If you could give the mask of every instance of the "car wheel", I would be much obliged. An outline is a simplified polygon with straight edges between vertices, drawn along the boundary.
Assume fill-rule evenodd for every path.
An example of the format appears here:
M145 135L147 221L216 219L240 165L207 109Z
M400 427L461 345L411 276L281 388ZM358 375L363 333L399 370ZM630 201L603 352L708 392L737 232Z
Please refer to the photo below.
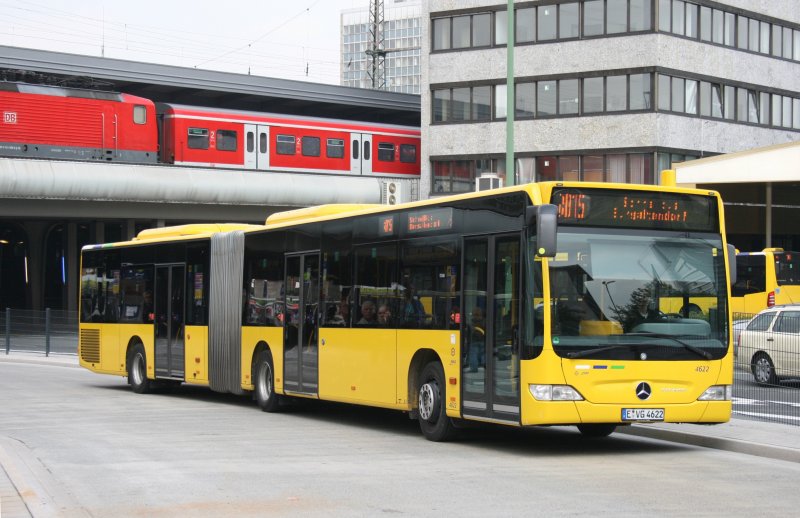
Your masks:
M128 371L128 381L135 393L146 393L151 390L152 382L147 378L146 367L147 364L145 351L143 345L139 343L133 346L129 355L127 363Z
M617 426L613 424L581 424L576 426L581 433L581 434L587 437L598 438L606 437L615 431Z
M755 381L760 385L776 385L778 381L773 362L767 353L760 352L754 356L751 364L751 368Z
M259 407L266 412L278 412L280 404L279 397L275 392L274 387L274 368L271 354L268 350L264 350L259 353L254 366L254 375L253 375L255 391L254 392L255 399Z
M418 418L423 435L429 440L437 442L450 440L455 434L455 428L450 418L446 415L444 375L443 368L439 362L430 362L423 368L418 389Z

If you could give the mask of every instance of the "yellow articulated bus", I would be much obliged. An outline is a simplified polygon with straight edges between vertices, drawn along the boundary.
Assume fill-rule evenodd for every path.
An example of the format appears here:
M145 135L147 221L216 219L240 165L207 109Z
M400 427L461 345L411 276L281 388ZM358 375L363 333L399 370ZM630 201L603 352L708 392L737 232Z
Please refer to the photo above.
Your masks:
M135 392L182 383L203 385L217 391L252 395L263 411L276 412L285 398L301 397L396 409L418 419L425 438L447 440L466 419L514 426L575 425L587 436L607 436L618 426L638 422L722 423L730 418L732 373L729 297L730 253L725 242L722 204L717 193L679 188L566 182L531 184L398 205L332 205L273 214L264 225L190 225L143 231L133 241L83 247L79 354L81 366L99 373L126 376ZM693 312L662 313L663 300L696 308Z
M737 252L736 258L737 268L737 281L732 287L731 307L735 318L745 318L750 317L764 309L777 305L800 303L800 252L786 251L780 248L767 248L760 252Z

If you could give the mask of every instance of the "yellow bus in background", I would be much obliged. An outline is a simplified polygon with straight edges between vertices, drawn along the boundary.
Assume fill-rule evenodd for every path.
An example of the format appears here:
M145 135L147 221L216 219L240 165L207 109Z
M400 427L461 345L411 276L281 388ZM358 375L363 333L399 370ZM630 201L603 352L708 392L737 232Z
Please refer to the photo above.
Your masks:
M785 251L781 248L767 248L759 252L736 252L737 273L737 281L732 287L731 307L735 318L748 318L764 309L777 305L800 303L800 252Z
M576 425L584 435L603 436L631 422L721 423L730 420L732 367L729 297L729 261L733 259L726 243L721 199L714 192L668 187L550 181L397 205L327 205L274 214L262 225L192 225L146 230L129 242L84 246L81 254L80 365L97 373L125 376L136 393L183 383L207 386L216 391L251 395L264 411L277 412L286 397L309 398L396 409L418 419L424 436L435 441L450 439L461 422L471 420L514 426ZM692 312L661 312L662 301L698 308Z

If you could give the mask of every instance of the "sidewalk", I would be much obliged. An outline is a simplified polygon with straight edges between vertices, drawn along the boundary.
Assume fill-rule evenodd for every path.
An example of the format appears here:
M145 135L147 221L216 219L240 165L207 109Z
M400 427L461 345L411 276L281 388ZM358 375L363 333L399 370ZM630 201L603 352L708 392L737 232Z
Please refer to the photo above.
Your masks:
M800 426L796 426L739 418L734 414L730 422L716 425L677 424L669 423L637 424L617 428L617 433L686 444L787 461L800 463ZM77 356L73 354L52 354L48 357L41 353L13 351L7 356L3 350L0 354L0 363L9 362L37 364L67 367L79 367Z

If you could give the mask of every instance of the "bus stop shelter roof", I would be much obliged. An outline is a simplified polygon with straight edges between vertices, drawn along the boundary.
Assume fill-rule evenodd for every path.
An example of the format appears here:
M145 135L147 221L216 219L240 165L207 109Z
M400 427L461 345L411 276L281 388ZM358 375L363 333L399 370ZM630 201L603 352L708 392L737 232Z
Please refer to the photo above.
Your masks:
M679 185L694 185L756 183L800 182L800 141L798 141L721 155L675 164L676 180Z

